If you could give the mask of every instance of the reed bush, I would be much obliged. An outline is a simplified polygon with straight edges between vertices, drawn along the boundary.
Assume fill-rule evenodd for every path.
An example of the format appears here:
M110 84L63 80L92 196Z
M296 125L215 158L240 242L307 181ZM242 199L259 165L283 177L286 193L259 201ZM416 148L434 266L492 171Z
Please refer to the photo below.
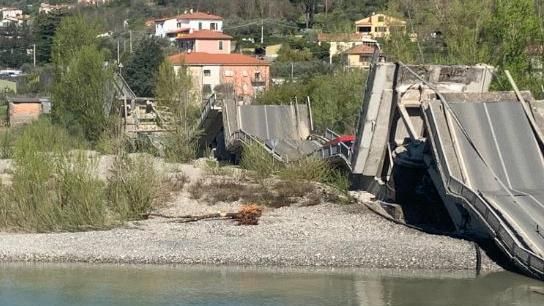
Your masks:
M120 220L129 220L140 219L144 214L148 213L155 201L160 198L161 190L162 174L154 167L154 163L152 158L146 155L140 155L131 157L127 155L119 155L113 165L112 175L108 181L107 194L109 201L109 206Z
M260 178L265 178L277 173L281 169L282 165L277 161L263 148L259 144L255 143L251 143L244 146L240 162L240 166L244 169L248 170L253 171L254 175Z
M13 157L15 164L12 175L12 181L10 185L2 186L2 195L0 199L0 226L5 229L38 232L67 230L69 231L103 227L107 224L104 197L104 187L102 182L96 178L92 171L95 167L95 161L82 151L70 151L70 149L77 147L81 144L68 135L65 130L52 124L46 120L39 120L23 129L13 145Z
M324 160L311 157L307 157L290 163L285 166L279 173L279 176L284 179L291 180L302 180L311 181L322 182L326 181L331 174L332 170L329 164Z

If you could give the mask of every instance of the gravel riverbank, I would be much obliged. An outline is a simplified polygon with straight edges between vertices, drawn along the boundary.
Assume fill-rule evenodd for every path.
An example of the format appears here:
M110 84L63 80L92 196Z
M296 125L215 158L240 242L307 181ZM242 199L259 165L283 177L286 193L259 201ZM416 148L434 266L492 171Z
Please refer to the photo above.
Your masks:
M361 203L348 205L325 203L312 206L295 205L279 208L266 208L257 226L238 226L231 220L205 220L189 223L177 223L170 219L156 217L146 220L128 223L124 227L101 231L38 234L0 233L0 261L75 262L103 263L198 264L285 266L317 266L411 269L476 270L476 249L473 243L443 236L429 235L386 220L372 213ZM200 214L238 211L240 203L219 203L211 205L192 199L186 190L173 197L173 201L156 212L167 215ZM183 172L187 173L192 184L205 174L197 167L182 165ZM496 270L501 269L482 253L482 270Z
M237 226L231 221L203 221L191 223L175 223L168 219L158 218L128 224L125 228L91 232L38 234L0 234L0 261L34 261L57 262L185 264L214 264L304 266L353 266L370 268L473 270L476 266L476 251L472 243L447 237L425 234L385 220L369 212L359 204L345 206L326 204L312 207L287 207L265 211L259 226ZM499 268L484 255L483 269L494 270Z

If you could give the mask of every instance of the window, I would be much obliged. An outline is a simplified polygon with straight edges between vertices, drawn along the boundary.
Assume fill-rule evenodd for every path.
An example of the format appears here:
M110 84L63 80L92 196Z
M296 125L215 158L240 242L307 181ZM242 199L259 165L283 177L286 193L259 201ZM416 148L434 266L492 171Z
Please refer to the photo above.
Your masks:
M384 22L384 16L378 16L378 22Z
M203 73L205 77L207 77L211 76L211 70L204 70Z
M177 28L181 28L181 24L182 26L181 22L177 22Z
M219 41L219 50L223 50L223 41Z
M387 28L385 27L376 27L376 32L387 32Z
M217 24L215 23L211 23L210 25L210 29L213 30L217 30Z
M371 32L371 27L359 27L358 30L358 32L363 33L367 33Z
M261 73L259 72L255 72L255 80L261 80Z
M207 96L211 94L212 92L212 88L210 84L203 84L202 91L203 96Z
M202 30L203 27L202 22L199 22L198 25L199 30Z
M359 62L362 63L368 63L369 61L369 57L365 55L360 55L359 58Z

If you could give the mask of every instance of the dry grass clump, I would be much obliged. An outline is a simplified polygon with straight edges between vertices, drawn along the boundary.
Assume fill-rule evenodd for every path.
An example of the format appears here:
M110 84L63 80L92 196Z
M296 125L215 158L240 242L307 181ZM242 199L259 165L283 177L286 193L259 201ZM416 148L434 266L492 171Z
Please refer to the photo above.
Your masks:
M318 205L322 203L322 194L318 193L312 193L307 196L302 205L305 206L314 206Z
M205 187L206 187L203 179L200 179L196 181L196 182L189 186L188 193L189 191L190 197L191 199L198 200L202 198L204 196L205 192Z
M186 184L190 181L189 177L182 172L178 172L166 178L165 177L165 182L168 187L169 190L173 192L178 192L183 190Z
M262 207L256 204L247 204L249 205L244 205L239 211L234 219L236 220L238 225L258 225L259 221L259 219L262 215L262 211L263 211Z
M284 195L288 197L303 197L315 190L315 186L311 183L306 181L304 181L281 180L276 182L273 186L273 190L278 193Z
M220 202L229 202L244 201L252 203L260 203L266 206L277 208L291 205L301 201L315 190L314 184L307 182L279 181L267 181L262 184L254 182L244 183L231 179L221 178L220 179L200 180L189 186L188 190L192 199L201 200L213 204Z

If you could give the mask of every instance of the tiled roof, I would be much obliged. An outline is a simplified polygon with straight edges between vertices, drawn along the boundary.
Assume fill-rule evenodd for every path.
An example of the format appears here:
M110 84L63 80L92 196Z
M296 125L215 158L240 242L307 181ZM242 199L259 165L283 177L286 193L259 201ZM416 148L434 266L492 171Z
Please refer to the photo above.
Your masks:
M191 53L181 53L173 55L168 57L168 59L172 64L177 65L185 64L188 65L258 65L260 66L265 65L269 65L266 61L260 60L254 57L246 55L240 54L213 54L201 52L195 52Z
M366 36L362 33L319 33L318 36L318 41L325 42L353 42L360 41Z
M373 54L376 48L377 47L364 44L363 44L356 46L344 52L347 54Z
M164 21L170 19L175 19L196 20L223 20L223 17L206 13L202 12L194 12L192 13L186 13L171 17L170 17L155 19L155 22L159 22Z
M176 39L180 40L193 39L222 39L231 40L232 36L227 35L222 32L207 30L201 30L197 31L193 31L192 33L184 34L179 34Z

